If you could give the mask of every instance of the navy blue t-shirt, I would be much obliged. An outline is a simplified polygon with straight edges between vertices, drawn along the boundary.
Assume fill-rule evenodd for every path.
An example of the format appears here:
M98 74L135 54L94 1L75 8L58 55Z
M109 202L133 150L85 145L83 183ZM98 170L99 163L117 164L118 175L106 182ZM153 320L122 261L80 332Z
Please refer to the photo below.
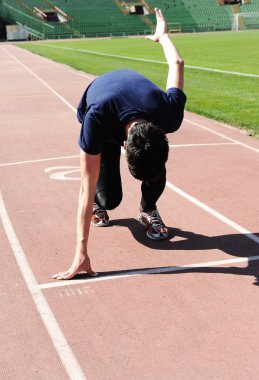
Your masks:
M80 101L77 111L77 117L82 126L79 140L79 144L82 150L90 154L97 154L101 152L103 145L107 142L112 142L121 146L126 139L125 126L127 122L136 118L146 120L163 129L165 133L175 132L182 124L186 95L179 89L175 88L171 88L164 92L152 82L142 75L133 71L126 69L109 72L96 78L87 88Z

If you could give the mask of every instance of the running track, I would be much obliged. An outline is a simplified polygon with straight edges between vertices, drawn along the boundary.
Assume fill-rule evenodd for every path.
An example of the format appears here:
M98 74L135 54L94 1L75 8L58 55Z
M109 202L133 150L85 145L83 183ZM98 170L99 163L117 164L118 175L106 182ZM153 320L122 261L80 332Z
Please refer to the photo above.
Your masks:
M60 282L51 279L52 274L69 266L74 253L79 170L77 138L80 129L75 116L75 108L84 89L93 77L73 70L7 44L0 44L0 106L1 112L0 195L0 213L1 283L0 287L1 327L0 379L87 379L91 380L224 379L259 379L258 279L259 275L259 205L258 196L259 142L234 129L187 112L183 125L177 133L168 136L171 146L168 166L168 184L158 206L165 222L170 227L170 241L154 242L147 240L136 219L140 193L139 184L128 173L124 157L121 161L124 195L123 203L110 214L112 226L105 229L92 228L89 249L94 270L99 271L99 277L90 279L86 276L78 276L75 280Z

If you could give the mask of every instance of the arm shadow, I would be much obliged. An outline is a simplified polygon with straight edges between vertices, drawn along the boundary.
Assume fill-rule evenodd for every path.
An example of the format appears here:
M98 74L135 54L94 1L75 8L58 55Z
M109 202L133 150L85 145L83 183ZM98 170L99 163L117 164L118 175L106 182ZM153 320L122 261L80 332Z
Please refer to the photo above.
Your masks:
M160 250L169 250L173 251L180 250L184 251L189 250L211 250L215 249L220 250L233 257L247 258L247 267L241 267L211 266L191 267L176 266L168 267L144 268L131 269L105 272L100 272L98 277L108 277L137 275L160 274L173 274L196 273L206 273L229 274L243 276L254 276L255 280L254 285L259 285L259 244L252 240L244 234L233 234L214 236L208 236L193 232L183 230L176 228L169 228L169 239L161 241L154 241L146 237L144 230L136 219L132 218L124 219L112 220L111 228L121 227L125 227L129 229L133 237L141 244L151 249ZM85 274L79 274L73 278L75 279L90 278ZM181 237L181 240L174 240L175 237ZM254 235L259 237L259 233L254 233Z
M249 257L259 255L259 244L250 239L249 237L244 234L233 234L214 236L208 236L193 232L180 230L182 229L169 227L169 237L167 240L155 241L148 238L145 234L144 229L135 218L130 218L128 219L120 219L112 221L112 226L115 227L120 226L128 228L135 239L141 244L151 249L168 250L207 250L218 249L232 256L239 257ZM174 240L175 237L183 238L180 240ZM259 238L259 233L254 233Z
M166 250L170 250L174 251L179 250L210 250L217 249L231 256L242 258L247 258L247 267L213 267L191 268L184 270L177 270L173 269L173 271L168 270L167 274L186 273L219 273L239 275L254 276L256 279L254 284L259 286L259 244L244 234L233 234L214 236L208 236L193 232L183 230L176 228L169 228L169 239L162 241L153 241L145 236L144 229L140 228L139 222L135 218L113 220L113 226L122 226L128 228L131 232L134 238L140 243L152 249ZM181 240L174 240L175 237L181 237ZM259 233L254 233L254 235L259 237Z

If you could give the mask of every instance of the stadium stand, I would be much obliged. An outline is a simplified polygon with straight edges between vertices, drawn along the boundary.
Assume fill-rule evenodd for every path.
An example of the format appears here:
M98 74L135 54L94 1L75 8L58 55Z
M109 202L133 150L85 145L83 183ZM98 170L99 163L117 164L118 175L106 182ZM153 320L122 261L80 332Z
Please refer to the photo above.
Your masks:
M259 27L259 0L252 0L251 3L243 3L240 7L241 25L241 29L258 29Z
M165 2L165 1L150 0L149 3L153 6L157 5L161 7L161 9L165 11L167 16L167 20L181 23L181 32L196 32L216 30L228 30L231 28L232 16L232 10L227 6L222 6L218 4L216 0L173 0Z
M227 5L221 0L104 0L14 0L0 0L0 15L4 21L10 24L22 24L27 26L31 38L43 39L115 36L140 35L152 33L156 22L153 10L155 6L160 7L166 15L169 29L175 32L193 32L231 30L235 12L247 14L253 12L259 12L259 0L247 0L241 5ZM250 25L259 27L259 17L249 17L244 15L242 23L244 28Z

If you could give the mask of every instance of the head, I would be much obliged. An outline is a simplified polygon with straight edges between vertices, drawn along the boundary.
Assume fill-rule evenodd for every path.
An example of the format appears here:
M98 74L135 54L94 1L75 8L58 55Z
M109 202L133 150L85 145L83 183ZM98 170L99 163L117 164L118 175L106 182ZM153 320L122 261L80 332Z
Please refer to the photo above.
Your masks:
M149 122L145 121L134 123L129 130L127 139L126 150L126 156L130 172L136 179L148 181L154 180L162 174L165 170L165 164L168 158L168 153L169 149L167 137L161 129Z

